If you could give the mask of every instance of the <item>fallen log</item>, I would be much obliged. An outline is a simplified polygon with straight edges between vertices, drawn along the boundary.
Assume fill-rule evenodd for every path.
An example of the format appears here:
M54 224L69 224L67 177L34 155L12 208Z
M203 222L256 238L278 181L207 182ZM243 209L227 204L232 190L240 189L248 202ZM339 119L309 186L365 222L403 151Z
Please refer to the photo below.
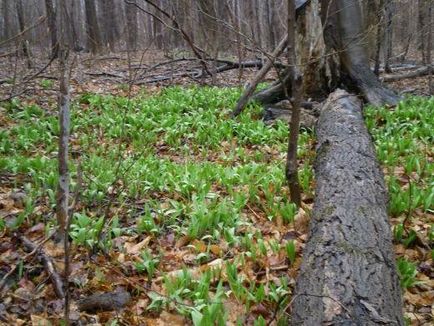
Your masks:
M425 76L429 74L430 72L430 68L429 66L425 66L420 68L416 70L405 73L397 74L392 74L384 75L381 79L382 81L387 82L399 81L400 80L413 78Z
M315 170L317 184L313 214L310 224L310 232L303 256L303 261L296 284L296 288L292 303L292 325L404 325L402 310L401 293L392 244L392 238L386 209L387 203L387 193L382 172L376 159L374 146L363 120L360 101L356 97L338 89L330 96L321 112L317 127L318 143Z

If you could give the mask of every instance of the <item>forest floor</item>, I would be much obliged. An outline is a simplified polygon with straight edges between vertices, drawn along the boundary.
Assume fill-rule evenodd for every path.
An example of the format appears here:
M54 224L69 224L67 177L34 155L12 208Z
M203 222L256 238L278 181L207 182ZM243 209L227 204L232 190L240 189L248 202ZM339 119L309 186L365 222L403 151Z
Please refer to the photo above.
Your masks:
M299 146L300 179L303 190L303 206L299 211L290 203L284 175L284 167L288 133L286 123L279 121L267 126L261 119L260 108L252 104L237 120L230 119L229 114L240 94L239 87L177 86L152 85L128 87L128 79L100 75L81 80L75 74L72 81L73 93L71 144L71 186L74 197L73 218L70 235L72 240L71 319L80 324L135 325L207 325L212 324L285 325L291 316L291 297L307 233L314 195L313 162L315 154L315 138L312 130L301 130ZM57 145L58 125L53 71L47 70L41 78L28 83L31 89L24 97L0 104L0 280L16 265L16 270L7 281L1 294L0 323L11 324L57 325L62 317L62 303L57 297L42 264L32 255L26 254L19 239L22 234L41 247L48 256L52 257L59 272L63 270L63 250L46 236L55 226L54 208L57 179ZM434 154L432 149L434 124L434 98L412 96L395 108L369 108L365 110L366 122L373 137L390 192L389 210L405 305L405 315L411 325L431 325L433 321L434 283L433 253L434 231ZM78 300L94 293L127 290L133 297L126 307L110 312L87 312L78 310ZM413 87L416 94L423 95L427 90L422 77L418 82L393 84L395 88L405 92ZM219 75L215 82L221 86L237 86L237 71ZM113 74L120 66L94 63L89 69ZM1 88L6 96L11 93L11 84L5 81ZM101 242L96 237L101 230L103 235Z

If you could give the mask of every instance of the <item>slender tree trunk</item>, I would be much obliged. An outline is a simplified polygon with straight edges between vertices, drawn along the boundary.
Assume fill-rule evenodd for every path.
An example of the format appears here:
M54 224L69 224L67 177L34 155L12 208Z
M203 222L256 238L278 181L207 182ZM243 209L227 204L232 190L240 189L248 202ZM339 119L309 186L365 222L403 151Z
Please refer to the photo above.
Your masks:
M376 21L377 25L376 41L375 62L374 73L377 77L379 75L380 63L380 58L381 46L383 39L383 26L384 16L382 15L384 4L384 0L380 0L379 4L380 5L374 9L377 13L377 17Z
M25 34L25 29L26 31L24 12L22 0L16 0L16 6L18 21L20 32L22 34L20 38L21 48L21 50L23 54L26 58L27 60L27 64L29 68L32 66L31 60L31 56L29 44Z
M53 58L57 58L58 54L58 45L57 32L56 15L53 3L53 0L45 0L45 5L47 16L47 20L48 28L50 36L51 46L50 53Z
M293 76L291 87L291 91L287 91L287 94L292 94L293 96L293 100L288 96L288 100L292 102L292 114L289 129L289 136L286 166L286 176L290 191L291 201L299 207L301 206L301 194L298 175L297 150L298 146L298 138L300 122L300 108L302 92L302 77L298 70L297 65L296 51L295 47L296 43L296 9L295 0L288 0L288 5L287 28L288 38L287 47L288 51L287 56L289 69L293 71L289 74Z
M430 95L434 95L434 85L432 80L433 68L431 57L432 51L432 32L433 26L432 28L433 20L432 16L433 6L433 1L431 0L429 4L428 15L428 24L429 28L428 33L427 56L427 60L429 65L429 75L428 79L429 93Z
M392 71L390 67L390 59L392 56L393 28L392 30L394 9L394 5L393 0L386 0L385 9L385 31L384 36L385 34L384 41L385 45L384 46L384 69L386 73L391 73Z
M57 205L56 210L59 229L58 236L63 242L65 267L64 274L65 295L64 312L64 317L66 325L70 325L69 315L70 307L69 278L70 270L69 229L70 225L69 200L70 189L69 188L70 178L68 165L69 147L70 113L70 92L68 62L69 53L67 37L68 19L66 4L64 0L57 0L59 28L59 69L60 73L59 80L60 85L59 90L58 104L59 112L59 130L60 128L58 155L58 168L59 178L57 192Z
M77 13L79 13L81 8L80 1L72 1L71 4L71 9L69 17L70 22L71 36L72 40L71 41L71 45L75 52L76 51L80 51L82 48L80 44L80 40L79 31L76 24L77 20ZM78 8L75 7L78 6Z
M423 64L427 64L426 48L425 35L425 30L426 26L425 22L426 6L425 4L426 0L418 0L418 28L419 46L421 51Z
M3 16L4 20L3 38L4 40L8 40L11 36L11 24L12 10L11 1L9 0L3 0L2 7Z
M92 53L96 53L100 51L101 47L101 34L99 26L97 17L96 4L94 0L84 0L85 2L86 27L87 39L87 45L89 49L90 49Z

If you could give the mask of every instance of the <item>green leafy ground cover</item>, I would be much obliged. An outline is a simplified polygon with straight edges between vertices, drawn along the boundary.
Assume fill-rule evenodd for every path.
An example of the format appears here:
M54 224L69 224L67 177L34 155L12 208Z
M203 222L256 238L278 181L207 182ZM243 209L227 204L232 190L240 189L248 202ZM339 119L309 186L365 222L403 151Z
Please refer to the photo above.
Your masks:
M288 307L306 236L308 219L312 206L314 187L312 164L314 159L315 141L313 130L302 130L299 143L300 173L304 206L299 212L289 201L283 172L287 142L287 125L280 121L269 127L260 120L260 107L252 106L237 120L229 119L228 114L239 97L239 90L231 88L170 87L154 95L143 95L132 98L105 96L91 94L83 95L75 101L72 110L71 164L72 192L78 194L70 234L73 241L73 271L71 287L74 299L96 291L106 291L121 286L133 293L134 303L121 313L79 317L107 322L139 323L168 319L172 322L188 320L196 325L233 323L263 325L272 321L285 324L290 316ZM395 245L409 320L427 318L425 311L432 292L433 229L434 171L433 157L434 99L409 98L396 108L365 109L366 122L372 134L390 191L390 212L395 238ZM12 213L2 215L0 226L4 240L11 239L14 229L40 240L55 224L54 210L57 179L56 157L58 128L57 117L52 111L33 105L22 105L17 101L1 107L4 127L0 131L0 168L3 208L11 207ZM58 312L48 304L55 296L48 282L43 288L33 288L33 292L44 291L43 311L39 314L53 320ZM26 194L22 207L7 206L7 193L22 188ZM24 263L20 278L37 285L44 276L31 274L31 264ZM0 253L3 261L0 268L18 261L18 256L10 255L12 249L6 246ZM15 314L25 319L32 313L27 310ZM16 291L22 282L18 280L9 292ZM97 235L102 231L104 238L99 242Z

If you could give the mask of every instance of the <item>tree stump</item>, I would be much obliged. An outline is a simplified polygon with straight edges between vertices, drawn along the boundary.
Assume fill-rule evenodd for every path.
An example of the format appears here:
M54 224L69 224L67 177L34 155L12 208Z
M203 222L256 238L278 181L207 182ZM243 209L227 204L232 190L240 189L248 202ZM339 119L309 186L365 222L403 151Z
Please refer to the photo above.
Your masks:
M374 146L363 120L360 101L355 97L340 89L331 94L322 110L317 126L318 144L315 171L317 184L313 214L310 226L310 233L303 255L303 261L297 282L292 305L292 325L404 325L402 309L401 294L392 243L392 237L386 208L388 197L382 172L376 158Z

